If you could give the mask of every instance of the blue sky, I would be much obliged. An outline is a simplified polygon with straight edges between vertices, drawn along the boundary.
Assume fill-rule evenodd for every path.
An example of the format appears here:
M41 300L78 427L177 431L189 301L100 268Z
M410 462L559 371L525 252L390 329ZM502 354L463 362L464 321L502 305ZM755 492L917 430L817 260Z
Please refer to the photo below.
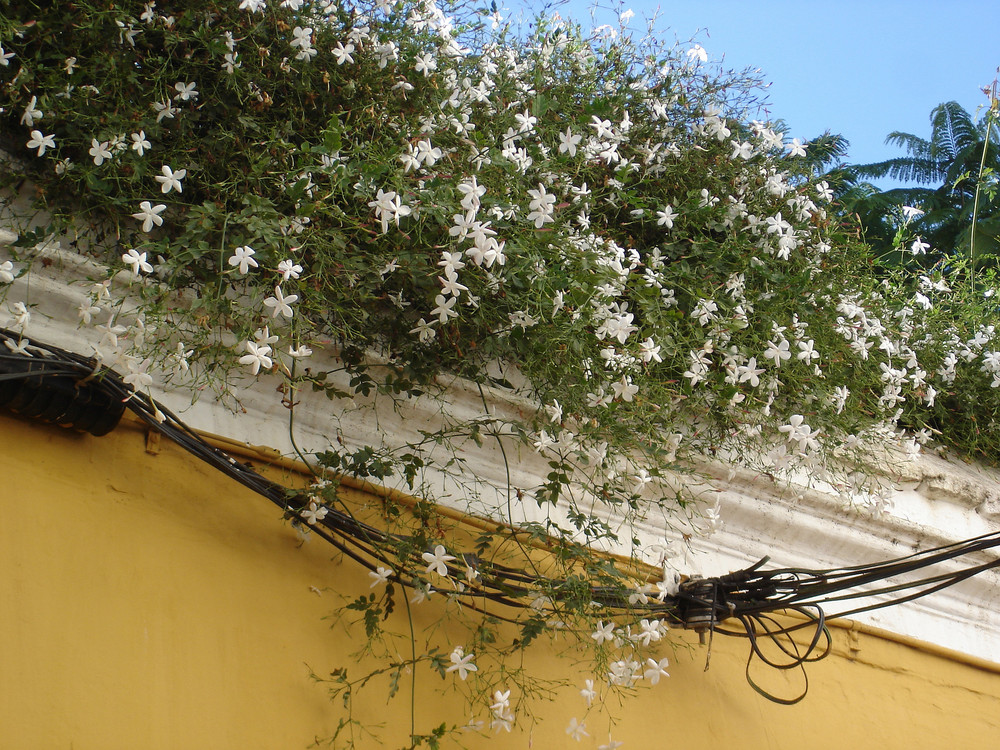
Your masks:
M657 29L683 42L694 38L714 60L722 60L726 68L759 67L768 82L769 118L785 120L792 136L807 139L829 130L846 136L851 143L849 162L869 163L899 156L902 152L883 143L887 134L895 130L930 137L929 112L939 103L955 99L973 115L986 100L980 89L993 81L1000 61L1000 3L996 0L908 0L842 0L821 2L805 0L638 0L620 5L636 12L630 26L638 31L646 28L642 20L659 11ZM591 2L572 0L558 9L561 14L584 22L590 17ZM596 14L597 23L616 23L618 5L604 2Z

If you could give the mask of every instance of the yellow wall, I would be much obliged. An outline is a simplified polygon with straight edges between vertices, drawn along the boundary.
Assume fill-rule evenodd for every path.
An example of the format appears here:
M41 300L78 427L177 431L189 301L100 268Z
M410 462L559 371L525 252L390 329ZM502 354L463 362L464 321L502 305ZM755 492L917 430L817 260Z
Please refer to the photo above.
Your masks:
M354 562L333 560L333 549L315 537L304 543L271 504L165 442L149 454L144 432L130 423L99 439L0 415L0 750L179 748L295 749L332 734L340 713L308 675L355 663L350 655L362 641L325 619L338 603L336 591L355 595L368 589L368 577ZM678 633L669 678L630 702L613 734L629 748L882 748L995 747L1000 736L1000 676L994 666L974 664L862 630L834 629L836 653L809 668L810 695L796 707L777 706L756 695L744 682L745 642L716 637L709 672L703 672L705 652L691 633ZM563 731L571 716L583 717L583 703L574 690L555 703L534 705L545 720L532 729L499 736L481 746L546 748L575 746ZM360 717L385 721L384 742L361 739L359 747L401 747L410 728L409 689L387 704L384 685L376 684L359 704ZM417 732L443 720L465 721L437 690L453 682L418 669ZM546 643L529 650L526 663L541 676L566 673L571 662L551 657ZM578 747L594 747L607 741L608 724L592 715L586 722L591 736ZM441 610L426 604L416 609L419 638L436 625ZM793 691L801 676L790 674L787 689ZM775 687L773 674L760 677Z

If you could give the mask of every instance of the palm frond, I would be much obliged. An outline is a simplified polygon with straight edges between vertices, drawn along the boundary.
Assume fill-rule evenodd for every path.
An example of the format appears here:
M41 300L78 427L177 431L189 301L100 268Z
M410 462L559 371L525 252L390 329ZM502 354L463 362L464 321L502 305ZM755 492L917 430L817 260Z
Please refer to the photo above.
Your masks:
M808 143L807 158L811 166L819 169L839 162L847 156L851 144L843 135L835 134L828 130L822 134L812 139Z
M956 160L959 153L964 147L979 140L979 136L975 125L967 111L956 102L952 101L941 104L931 112L932 134L930 143L932 151L931 156L938 160L952 162Z
M860 177L875 179L888 177L901 182L915 182L919 184L932 184L943 180L947 165L931 159L920 159L912 157L900 157L881 162L863 165L852 165L846 168Z
M912 158L931 159L933 150L931 142L912 134L899 131L893 131L886 137L885 142L888 145L893 145L904 149Z

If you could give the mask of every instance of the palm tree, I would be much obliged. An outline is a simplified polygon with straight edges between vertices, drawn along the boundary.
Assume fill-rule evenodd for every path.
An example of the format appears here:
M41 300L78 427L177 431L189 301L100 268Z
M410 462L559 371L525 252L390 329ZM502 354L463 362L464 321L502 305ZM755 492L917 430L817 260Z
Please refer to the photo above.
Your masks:
M901 207L910 206L924 210L924 214L910 221L907 231L920 236L934 248L930 260L962 254L978 261L1000 254L1000 203L997 198L997 177L1000 172L1000 159L997 99L994 95L988 115L977 122L955 101L939 104L931 113L932 132L929 140L907 133L897 131L889 134L885 142L903 148L908 155L877 163L845 166L841 169L840 202L845 211L857 215L867 238L876 249L888 254L904 220ZM882 191L867 181L885 177L913 185Z

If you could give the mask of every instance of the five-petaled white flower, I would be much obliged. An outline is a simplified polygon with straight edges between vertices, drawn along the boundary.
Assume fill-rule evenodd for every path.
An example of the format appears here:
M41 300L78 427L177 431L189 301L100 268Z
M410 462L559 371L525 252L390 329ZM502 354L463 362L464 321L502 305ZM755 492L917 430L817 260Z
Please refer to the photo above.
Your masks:
M346 63L355 63L352 54L355 50L355 45L349 42L346 46L342 42L338 42L331 50L331 52L334 56L338 65L343 65Z
M316 522L325 518L329 511L327 507L314 501L310 501L307 507L301 510L299 515L306 520L307 524L314 526Z
M779 432L785 433L789 443L795 443L799 451L804 453L807 449L817 447L818 444L816 440L819 430L813 431L808 424L805 423L802 415L795 414L790 417L787 424L779 426Z
M152 361L150 357L140 361L130 358L128 362L129 374L122 379L124 383L130 385L136 390L147 388L152 384L153 380L152 376L147 371Z
M490 707L491 711L497 716L501 716L505 714L510 705L510 700L511 690L504 691L496 690L493 697L494 702Z
M428 574L434 572L443 577L448 575L447 563L457 558L447 554L446 548L442 545L436 545L433 552L426 552L422 554L423 560L428 564L426 571Z
M620 380L611 383L611 387L614 394L615 398L620 398L626 402L632 402L634 397L639 391L639 386L633 383L630 376L623 375Z
M9 283L13 282L15 278L14 271L14 265L9 259L0 264L0 282L5 283Z
M392 569L381 566L377 566L376 570L368 573L369 577L374 581L370 584L370 588L374 588L379 585L386 584L390 578L394 573Z
M11 353L29 357L34 356L26 348L31 345L29 340L25 338L20 338L16 344L11 339L7 338L4 342L6 346L11 352Z
M179 193L183 192L181 181L186 175L186 169L182 169L175 171L169 166L163 165L161 169L162 174L154 177L155 180L161 184L161 190L163 194L170 193L174 188Z
M433 71L437 69L437 63L432 54L430 53L416 55L414 62L414 68L415 72L423 74L425 77L429 77Z
M666 670L669 663L668 658L661 658L658 663L649 657L646 662L646 668L644 672L644 678L648 680L652 685L656 685L659 681L661 677L670 677Z
M31 313L23 301L19 301L8 306L13 316L12 325L21 331L29 324L31 317Z
M177 101L185 101L196 100L200 95L196 87L197 86L196 82L187 82L187 83L179 81L175 83L174 88L178 93L173 97Z
M639 353L642 360L647 363L654 362L663 362L662 358L660 354L661 347L655 343L652 337L647 337L640 345Z
M755 357L751 357L746 364L737 366L736 371L737 378L739 383L743 383L748 382L752 388L760 385L759 376L764 373L764 368L757 368L757 362Z
M427 343L433 340L436 336L436 332L431 325L424 318L420 318L417 324L417 326L409 331L410 334L417 334L421 343Z
M400 196L394 191L386 191L379 189L375 200L368 203L368 206L374 208L377 217L381 223L383 233L387 233L389 221L394 221L398 227L400 217L410 215L411 209L407 206L402 204Z
M35 129L30 132L30 139L25 146L30 149L38 149L38 157L43 156L47 148L55 148L55 143L54 134L45 135L39 130Z
M595 631L590 635L600 646L602 643L614 640L614 623L610 622L605 625L602 621L598 621Z
M108 141L101 142L96 139L92 139L92 145L88 153L93 157L93 161L96 166L102 165L105 160L110 160L113 156L110 149L110 145Z
M157 121L158 123L165 119L173 119L180 109L172 106L169 100L161 102L153 102L151 106L157 113Z
M790 359L791 353L789 350L789 343L785 338L778 341L772 341L768 342L767 349L764 354L765 358L771 359L776 367L780 367L781 363Z
M251 367L252 375L257 375L261 368L269 369L272 365L272 359L268 356L271 352L271 347L266 345L260 345L249 340L245 342L245 346L248 352L239 359L239 363Z
M560 143L558 149L558 153L568 153L570 157L575 157L577 152L577 147L582 140L582 135L574 133L569 126L564 133L559 134Z
M26 107L21 119L21 123L27 127L33 127L35 119L41 119L43 116L43 112L37 109L37 96L33 95Z
M806 145L801 142L799 138L795 138L787 146L789 152L789 156L794 157L806 157Z
M464 681L467 677L469 672L473 672L478 671L478 667L472 663L475 654L464 654L464 650L461 646L457 646L452 652L450 656L452 664L444 670L449 673L457 671L460 679Z
M575 741L581 741L583 736L589 736L585 728L585 722L580 722L576 717L572 717L566 729L566 733L572 737Z
M137 133L132 133L131 136L133 142L131 148L136 151L140 157L144 156L145 150L146 150L151 148L151 144L146 137L144 130L141 130Z
M447 324L450 319L458 317L458 313L453 309L458 298L454 296L445 297L444 295L437 295L435 298L436 307L431 311L431 315L436 315L440 324Z
M292 260L286 259L278 263L277 270L280 273L285 281L292 279L299 279L301 274L303 271L303 267Z
M125 264L130 266L134 277L138 277L141 273L151 273L153 269L152 265L147 262L147 255L145 252L139 253L136 249L132 248L120 257Z
M101 312L101 308L91 304L89 300L84 300L76 309L76 313L80 318L80 322L87 326L89 326L94 320L94 316Z
M533 198L529 203L530 212L527 216L527 220L534 223L535 227L539 229L543 227L544 223L555 221L552 215L556 199L555 195L547 193L545 186L539 182L538 190L530 189L526 192Z
M668 204L661 210L657 211L657 225L664 226L668 229L671 229L674 224L674 220L677 216L677 214L672 207Z
M700 44L696 44L691 48L687 50L686 54L690 60L695 61L706 62L708 58L707 52Z
M298 295L292 295L284 296L279 286L275 286L275 295L264 300L265 307L271 308L271 316L276 318L280 315L290 319L294 316L291 306L299 299Z
M132 215L132 217L143 222L142 227L142 231L147 233L151 231L154 225L160 227L163 223L163 219L160 215L166 208L165 204L152 205L150 201L142 201L140 204L140 211Z
M240 246L235 248L234 253L228 260L228 264L233 267L238 267L240 275L246 275L251 267L257 268L259 263L251 257L255 254L255 250L249 246Z

